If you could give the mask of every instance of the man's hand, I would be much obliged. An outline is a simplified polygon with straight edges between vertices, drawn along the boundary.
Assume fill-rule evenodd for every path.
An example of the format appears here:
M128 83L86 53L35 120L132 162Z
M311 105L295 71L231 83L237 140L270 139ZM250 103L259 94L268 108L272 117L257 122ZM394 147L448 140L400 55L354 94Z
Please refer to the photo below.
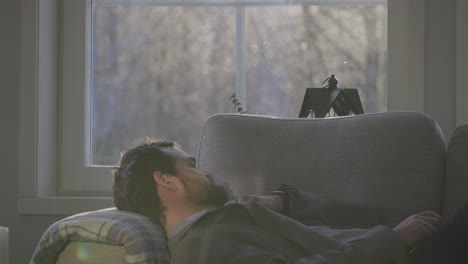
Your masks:
M283 209L283 202L282 198L278 195L268 195L264 196L252 195L243 195L239 197L226 203L226 205L239 202L250 201L255 202L267 208L275 211L281 213Z
M393 228L393 231L396 232L406 248L409 250L413 248L416 244L418 242L427 237L431 236L437 230L439 225L441 221L441 217L437 214L431 211L427 211L417 214L413 215L409 217Z

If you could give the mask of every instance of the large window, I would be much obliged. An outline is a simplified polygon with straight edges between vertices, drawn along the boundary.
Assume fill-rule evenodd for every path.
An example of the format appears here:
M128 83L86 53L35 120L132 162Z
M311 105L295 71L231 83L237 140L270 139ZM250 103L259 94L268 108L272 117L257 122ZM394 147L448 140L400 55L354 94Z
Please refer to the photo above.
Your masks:
M107 165L115 163L119 157L119 152L148 136L174 140L192 153L196 151L201 125L208 116L217 113L233 111L233 106L227 99L235 92L236 62L235 52L236 42L235 22L236 12L234 7L214 7L196 6L192 7L166 6L132 6L110 5L100 6L98 1L94 1L92 16L92 83L88 107L92 108L90 121L87 125L91 126L91 165Z
M297 117L306 87L317 87L331 74L338 75L340 87L358 88L366 112L386 111L387 107L387 1L331 1L325 5L323 1L144 1L92 0L87 7L88 30L86 35L89 59L86 66L89 70L87 85L85 130L88 138L85 142L85 167L108 166L118 161L120 152L146 137L164 138L176 141L191 153L196 153L202 124L208 116L217 113L234 111L234 105L227 99L235 92L246 113L271 115L279 117Z

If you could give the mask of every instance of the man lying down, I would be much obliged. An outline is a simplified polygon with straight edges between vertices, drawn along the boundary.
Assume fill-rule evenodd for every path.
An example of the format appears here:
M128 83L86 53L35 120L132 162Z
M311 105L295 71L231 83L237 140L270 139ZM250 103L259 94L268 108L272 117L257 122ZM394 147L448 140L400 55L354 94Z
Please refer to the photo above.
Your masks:
M137 212L161 223L167 232L171 263L176 264L221 264L306 263L347 263L372 264L407 263L409 251L420 241L436 233L442 220L436 213L428 211L413 215L392 228L385 226L377 226L369 228L332 228L317 224L308 226L290 217L301 211L307 210L307 205L319 202L316 196L286 185L281 186L279 190L268 196L246 195L230 201L230 191L223 185L216 184L211 174L198 169L194 159L173 142L159 141L149 141L126 151L122 156L118 167L114 168L114 201L117 209ZM301 219L313 223L314 219Z

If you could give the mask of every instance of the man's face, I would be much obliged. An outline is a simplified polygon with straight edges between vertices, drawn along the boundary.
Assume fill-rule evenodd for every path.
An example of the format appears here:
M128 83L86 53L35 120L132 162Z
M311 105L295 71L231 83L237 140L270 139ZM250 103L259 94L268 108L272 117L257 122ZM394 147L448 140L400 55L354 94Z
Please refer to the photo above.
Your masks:
M179 148L168 148L163 150L175 159L176 177L180 180L184 188L186 199L197 204L204 205L221 206L229 200L230 191L225 185L220 185L216 184L211 174L201 170L196 167L196 159Z

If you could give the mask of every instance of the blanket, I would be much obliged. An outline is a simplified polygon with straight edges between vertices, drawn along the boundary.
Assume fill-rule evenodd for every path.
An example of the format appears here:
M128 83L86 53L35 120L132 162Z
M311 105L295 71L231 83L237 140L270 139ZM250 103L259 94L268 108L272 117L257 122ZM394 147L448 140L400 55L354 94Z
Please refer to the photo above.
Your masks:
M275 212L252 202L243 202L221 207L211 211L202 216L191 226L185 229L169 240L169 247L171 255L171 264L234 264L238 263L253 264L268 264L272 263L281 264L322 264L326 263L341 264L357 263L362 264L398 264L407 263L408 257L406 250L396 234L387 226L379 225L368 228L352 227L356 224L364 223L362 227L378 224L381 218L379 211L369 212L367 206L355 205L348 205L322 199L318 196L298 190L293 198L292 209L292 217L307 220L309 226L294 219Z

